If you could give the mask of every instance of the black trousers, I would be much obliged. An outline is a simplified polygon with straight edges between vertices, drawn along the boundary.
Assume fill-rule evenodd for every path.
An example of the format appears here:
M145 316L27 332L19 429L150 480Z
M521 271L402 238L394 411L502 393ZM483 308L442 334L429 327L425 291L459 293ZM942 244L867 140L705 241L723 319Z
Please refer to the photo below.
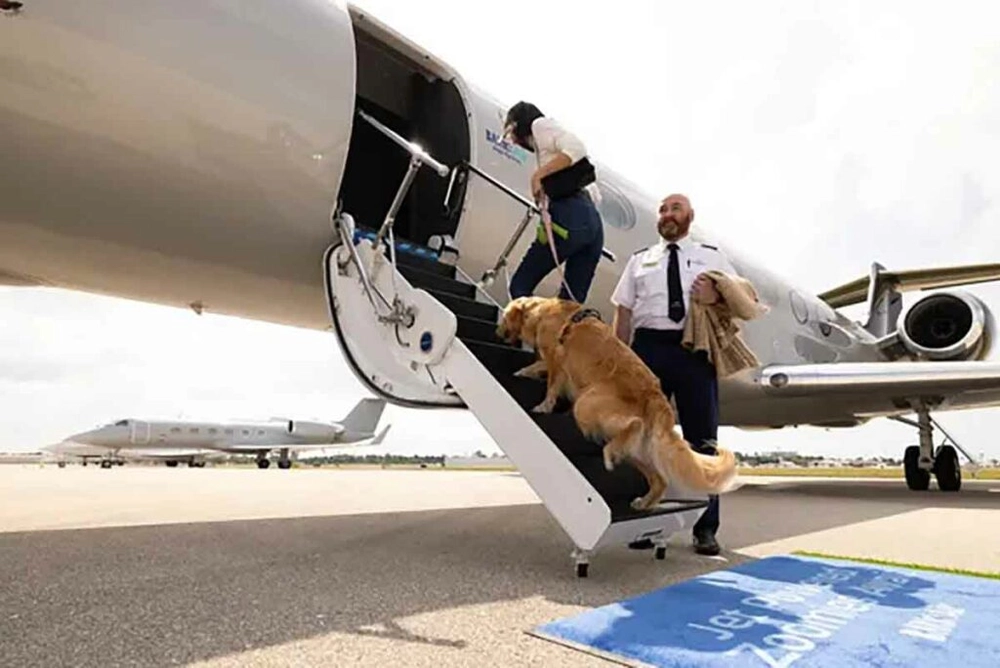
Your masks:
M641 328L636 330L632 345L634 351L660 380L662 389L666 396L675 400L683 436L697 452L712 455L716 453L714 443L717 439L718 423L718 387L716 371L703 352L695 353L680 346L682 332ZM719 527L719 497L711 494L708 506L693 528L693 533L714 535Z

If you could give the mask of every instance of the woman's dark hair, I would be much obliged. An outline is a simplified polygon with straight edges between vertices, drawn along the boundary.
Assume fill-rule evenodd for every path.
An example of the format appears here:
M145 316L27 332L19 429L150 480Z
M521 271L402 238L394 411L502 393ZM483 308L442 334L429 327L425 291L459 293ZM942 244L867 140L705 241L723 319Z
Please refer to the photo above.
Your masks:
M534 104L523 101L519 101L508 110L505 122L505 125L513 125L513 135L516 143L524 149L531 150L528 140L531 134L531 125L537 118L545 116Z

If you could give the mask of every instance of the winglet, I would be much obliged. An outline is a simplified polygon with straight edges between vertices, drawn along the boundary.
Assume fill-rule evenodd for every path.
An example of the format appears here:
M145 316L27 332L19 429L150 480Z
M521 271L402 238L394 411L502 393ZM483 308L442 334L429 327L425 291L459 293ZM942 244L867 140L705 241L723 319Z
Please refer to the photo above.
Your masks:
M369 445L381 445L387 433L393 424L389 423L383 429L375 438L370 441Z

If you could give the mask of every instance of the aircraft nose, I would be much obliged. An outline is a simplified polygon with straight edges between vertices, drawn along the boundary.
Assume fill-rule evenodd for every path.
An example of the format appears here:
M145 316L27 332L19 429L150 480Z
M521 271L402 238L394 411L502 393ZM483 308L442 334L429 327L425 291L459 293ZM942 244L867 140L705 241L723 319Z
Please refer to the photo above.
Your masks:
M91 430L72 435L69 437L68 441L92 445L100 445L102 440L100 430Z

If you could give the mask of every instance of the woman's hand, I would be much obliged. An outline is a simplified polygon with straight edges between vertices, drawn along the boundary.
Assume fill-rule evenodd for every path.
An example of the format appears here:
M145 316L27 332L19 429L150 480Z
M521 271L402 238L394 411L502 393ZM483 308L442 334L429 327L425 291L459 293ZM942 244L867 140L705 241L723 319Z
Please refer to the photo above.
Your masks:
M540 201L543 194L543 190L541 181L542 175L539 171L535 171L531 178L531 191L533 199L536 203Z

